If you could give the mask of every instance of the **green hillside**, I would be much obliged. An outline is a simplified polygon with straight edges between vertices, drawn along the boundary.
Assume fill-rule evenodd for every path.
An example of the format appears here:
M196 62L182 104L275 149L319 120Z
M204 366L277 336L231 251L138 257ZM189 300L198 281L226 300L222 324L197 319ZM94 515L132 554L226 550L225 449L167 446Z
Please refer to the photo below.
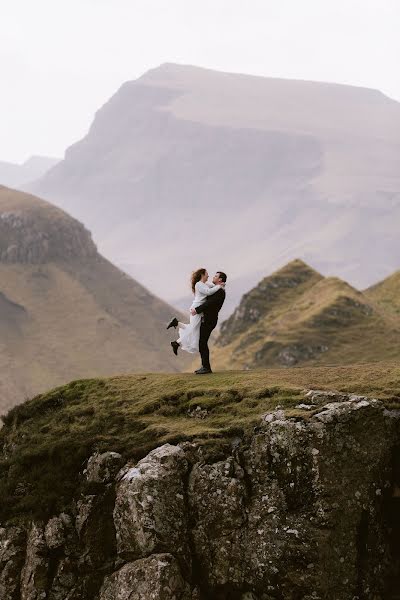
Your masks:
M297 418L306 418L314 412L297 409L298 404L304 402L305 389L322 389L369 395L381 398L392 407L400 406L400 368L397 364L374 363L333 368L298 368L248 372L224 372L201 378L191 374L148 374L76 381L41 395L14 408L3 418L4 424L0 434L0 442L5 451L0 466L0 523L18 516L48 516L61 510L84 484L75 475L82 470L86 460L96 450L114 450L122 453L124 457L141 458L151 449L168 441L201 440L204 460L217 459L224 448L255 425L263 414L280 406ZM323 397L320 403L327 403Z
M215 369L244 368L257 368L261 367L328 364L344 364L380 360L393 360L400 357L400 321L392 311L383 310L372 294L364 294L340 279L333 277L324 277L297 259L265 279L249 293L244 296L239 306L230 318L222 324L220 334L216 342L213 365Z

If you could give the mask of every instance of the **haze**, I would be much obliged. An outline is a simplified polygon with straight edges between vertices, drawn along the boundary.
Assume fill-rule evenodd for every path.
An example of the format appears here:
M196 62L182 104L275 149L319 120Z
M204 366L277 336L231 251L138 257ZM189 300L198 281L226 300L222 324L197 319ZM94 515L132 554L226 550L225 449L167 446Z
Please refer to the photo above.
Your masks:
M0 11L2 30L0 53L2 87L0 97L0 160L20 163L33 154L62 157L66 148L86 134L95 112L123 83L164 62L193 64L221 70L276 77L330 81L375 88L400 101L400 81L397 64L400 53L400 9L396 0L302 0L252 0L244 4L241 0L204 0L200 3L186 0L67 0L36 0L14 0L2 4Z

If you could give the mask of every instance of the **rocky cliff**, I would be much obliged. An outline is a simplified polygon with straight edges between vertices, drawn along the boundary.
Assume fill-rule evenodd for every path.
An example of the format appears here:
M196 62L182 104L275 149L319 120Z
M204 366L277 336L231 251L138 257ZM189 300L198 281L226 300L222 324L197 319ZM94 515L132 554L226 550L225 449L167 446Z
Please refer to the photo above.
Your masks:
M225 443L212 452L206 438L158 444L138 461L111 450L94 452L74 476L74 496L61 511L39 518L20 514L4 520L0 533L0 597L5 600L185 600L232 599L249 600L330 599L340 600L397 598L395 591L400 582L400 412L382 401L358 395L314 390L286 393L286 400L277 405L277 390L265 389L252 396L247 390L247 400L263 399L272 407L246 428L226 431ZM30 410L14 412L6 421L3 436L2 490L9 474L4 466L23 446ZM180 421L206 423L218 403L201 405L201 395L196 389L200 404L189 406ZM231 389L230 411L241 400ZM229 392L214 393L219 401ZM169 402L171 409L178 404L177 397ZM49 399L40 411L49 410ZM141 406L142 415L151 412Z
M0 186L0 262L9 263L38 264L56 260L67 260L77 258L85 259L97 255L96 247L91 238L90 232L80 223L59 209L37 198Z

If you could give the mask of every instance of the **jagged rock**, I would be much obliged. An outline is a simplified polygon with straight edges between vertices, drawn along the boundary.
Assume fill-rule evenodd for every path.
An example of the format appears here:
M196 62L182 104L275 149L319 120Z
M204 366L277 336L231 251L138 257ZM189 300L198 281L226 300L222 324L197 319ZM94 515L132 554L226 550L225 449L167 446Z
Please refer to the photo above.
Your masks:
M350 396L343 402L330 402L307 421L297 421L286 417L282 409L265 416L243 453L243 464L225 472L226 461L208 465L195 464L189 478L189 493L191 517L194 522L192 532L203 587L210 596L223 586L239 592L242 587L249 589L257 596L260 589L274 597L328 598L334 585L336 600L347 600L358 594L382 594L383 574L375 580L372 574L383 573L387 566L383 557L389 552L382 525L384 505L381 499L390 476L390 455L394 432L379 401ZM368 424L374 424L371 432Z
M122 456L118 453L114 452L105 452L101 454L97 453L89 458L85 472L87 481L98 483L109 483L114 480L114 479L121 467L123 462Z
M94 568L110 562L115 553L116 548L115 531L113 519L113 510L115 498L115 492L113 486L107 485L102 493L83 496L77 503L76 508L77 512L76 517L75 526L79 541L82 546L80 560L80 564L87 569Z
M117 572L106 578L100 593L100 600L192 600L189 586L183 579L177 562L172 555L163 553L150 556L125 565Z
M44 263L48 260L95 256L97 251L90 234L81 223L69 217L59 209L52 208L52 218L44 219L44 203L37 202L36 207L29 212L20 210L10 211L4 211L0 213L0 262Z
M242 583L243 575L241 567L242 549L241 541L246 519L245 511L246 499L246 489L243 469L231 457L223 461L210 465L195 464L193 468L189 480L189 500L192 518L196 521L192 532L196 554L200 564L200 568L209 587L222 586L229 582L236 584Z
M50 550L53 550L63 546L66 540L66 532L67 528L71 527L71 519L68 514L63 513L58 517L54 517L50 519L46 525L44 535L45 533L45 540L47 545Z
M47 598L48 580L48 549L45 540L44 530L38 523L32 523L28 536L27 542L25 563L22 570L21 577L21 600L43 600Z
M82 600L86 597L82 592L82 588L76 563L68 558L62 558L59 562L57 566L48 596L49 600Z
M20 574L24 561L26 546L26 533L24 529L19 527L10 527L8 528L0 528L0 596L1 600L18 600L19 596L20 580Z
M139 558L155 552L170 552L189 563L189 553L187 545L187 511L185 499L185 488L183 479L188 467L183 450L176 446L165 444L151 452L135 466L124 469L120 476L121 480L117 487L114 520L116 531L118 554L124 557Z

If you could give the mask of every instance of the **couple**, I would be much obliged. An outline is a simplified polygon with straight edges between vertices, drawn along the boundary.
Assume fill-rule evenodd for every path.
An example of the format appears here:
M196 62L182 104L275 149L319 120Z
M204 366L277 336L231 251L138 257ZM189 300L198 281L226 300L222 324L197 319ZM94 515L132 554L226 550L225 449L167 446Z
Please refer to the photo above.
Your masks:
M171 327L178 327L179 333L179 339L170 343L176 356L179 349L192 353L200 352L202 364L201 368L195 371L196 374L203 374L212 373L209 358L209 354L208 341L212 331L216 327L218 319L218 314L225 300L225 286L227 278L226 274L221 271L217 271L212 280L212 284L207 283L209 276L205 267L194 271L191 278L191 285L194 299L190 308L190 322L187 324L179 322L175 317L168 323L167 330Z

